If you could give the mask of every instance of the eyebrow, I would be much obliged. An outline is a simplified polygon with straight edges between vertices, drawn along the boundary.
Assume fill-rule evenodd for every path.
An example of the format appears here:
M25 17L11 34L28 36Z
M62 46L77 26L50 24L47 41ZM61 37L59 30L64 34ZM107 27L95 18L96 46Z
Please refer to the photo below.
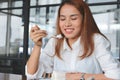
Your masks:
M74 14L70 15L71 17L74 16L80 16L77 14Z
M70 17L74 16L78 16L80 14L74 14L70 15ZM60 17L66 17L64 15L60 15Z

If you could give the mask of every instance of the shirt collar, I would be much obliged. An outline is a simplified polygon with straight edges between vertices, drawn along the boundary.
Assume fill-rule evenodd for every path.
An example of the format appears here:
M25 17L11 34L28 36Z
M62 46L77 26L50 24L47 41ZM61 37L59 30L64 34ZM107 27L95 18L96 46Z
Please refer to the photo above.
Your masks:
M75 49L80 48L80 37L79 37L76 42L75 41L72 45L72 49ZM68 44L66 38L64 38L63 45L63 50L71 50L71 49Z
M64 38L63 45L63 50L71 50L71 49L68 44L66 38Z

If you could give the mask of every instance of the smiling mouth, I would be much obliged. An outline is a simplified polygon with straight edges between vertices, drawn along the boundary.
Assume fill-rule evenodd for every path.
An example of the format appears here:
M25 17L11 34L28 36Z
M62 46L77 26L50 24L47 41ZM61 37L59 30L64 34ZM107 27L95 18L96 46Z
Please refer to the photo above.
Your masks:
M73 28L68 28L70 29L65 29L65 31L67 34L71 34L74 30Z

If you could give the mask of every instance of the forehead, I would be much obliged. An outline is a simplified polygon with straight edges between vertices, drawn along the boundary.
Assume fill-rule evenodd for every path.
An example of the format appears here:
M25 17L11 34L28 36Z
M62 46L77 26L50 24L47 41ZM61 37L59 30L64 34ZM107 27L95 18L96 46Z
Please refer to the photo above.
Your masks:
M76 13L80 14L79 10L74 6L69 4L66 4L62 6L60 12L60 14L71 14L69 13L73 14L71 13Z

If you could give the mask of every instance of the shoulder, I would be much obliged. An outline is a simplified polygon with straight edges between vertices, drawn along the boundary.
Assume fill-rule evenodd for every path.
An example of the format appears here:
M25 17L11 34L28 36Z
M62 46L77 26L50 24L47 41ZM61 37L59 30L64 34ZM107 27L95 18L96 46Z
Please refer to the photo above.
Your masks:
M111 54L111 50L110 52L111 46L110 41L105 37L103 35L99 34L95 34L94 37L94 51L97 57L99 57L107 54Z
M106 40L106 38L102 35L98 33L94 34L93 38L94 36L94 40L100 40L98 39L102 40Z
M94 34L93 38L96 43L99 43L110 44L110 41L107 39L108 38L100 34Z
M100 34L94 34L94 38L93 36L95 47L105 48L110 49L111 45L110 41L104 36Z

